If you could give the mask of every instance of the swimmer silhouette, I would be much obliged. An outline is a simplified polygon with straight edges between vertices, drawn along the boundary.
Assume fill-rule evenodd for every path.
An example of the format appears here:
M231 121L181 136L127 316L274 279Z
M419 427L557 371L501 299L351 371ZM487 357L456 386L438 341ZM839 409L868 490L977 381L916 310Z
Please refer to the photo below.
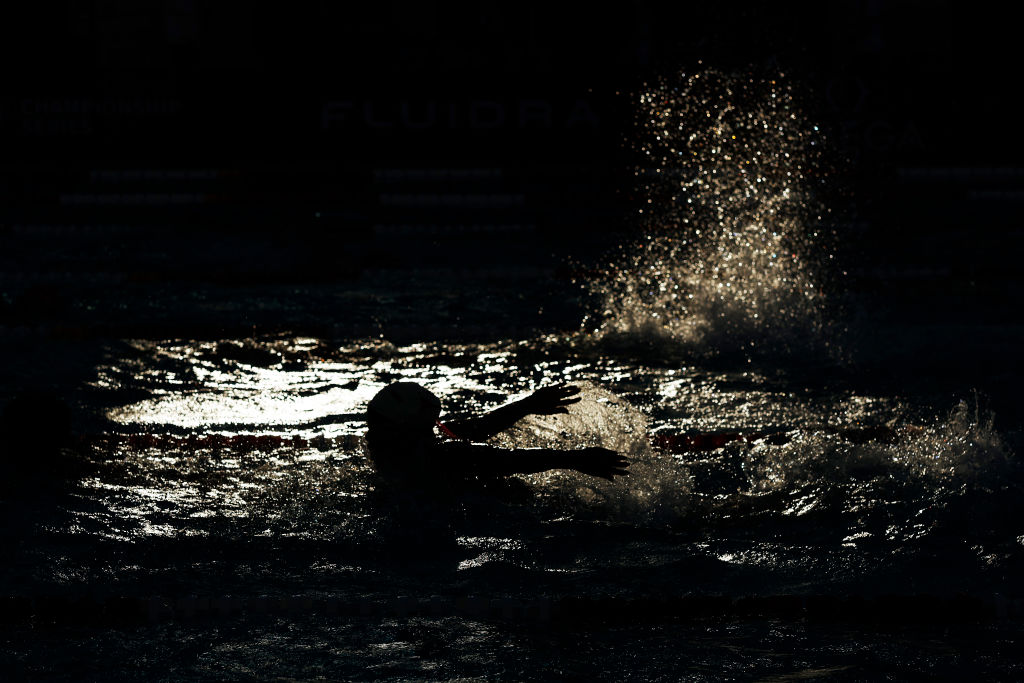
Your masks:
M545 387L525 398L508 404L483 415L441 424L438 420L441 408L440 400L425 388L413 382L396 382L378 392L370 402L367 411L367 442L371 458L379 474L391 480L415 486L429 485L432 481L498 477L519 473L524 474L556 469L568 469L611 480L617 475L628 475L626 458L614 451L598 447L569 450L540 448L522 449L506 449L479 443L510 427L528 415L549 415L567 412L567 406L580 401L578 388L564 385ZM448 438L440 439L435 432L438 427Z

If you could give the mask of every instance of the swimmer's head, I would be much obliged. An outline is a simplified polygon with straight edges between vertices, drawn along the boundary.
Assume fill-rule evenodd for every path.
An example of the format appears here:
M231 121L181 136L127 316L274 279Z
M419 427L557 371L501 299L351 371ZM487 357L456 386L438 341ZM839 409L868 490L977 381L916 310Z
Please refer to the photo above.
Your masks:
M370 402L367 408L367 427L366 439L370 457L377 471L386 476L407 477L423 470L424 446L435 438L433 430L441 408L440 400L425 388L413 382L397 382L379 391Z
M411 433L421 433L427 431L432 431L440 413L441 405L440 400L428 390L413 382L396 382L379 391L370 402L367 409L367 420L371 428L384 427Z

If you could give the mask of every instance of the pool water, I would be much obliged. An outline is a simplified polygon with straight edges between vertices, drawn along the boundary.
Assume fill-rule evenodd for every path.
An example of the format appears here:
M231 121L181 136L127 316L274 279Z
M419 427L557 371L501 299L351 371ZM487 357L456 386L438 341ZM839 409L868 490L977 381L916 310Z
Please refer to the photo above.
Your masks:
M640 238L625 243L600 275L575 284L555 280L473 283L379 275L341 286L221 291L219 301L192 292L122 293L107 308L165 313L165 329L189 330L197 312L244 320L241 311L291 321L293 331L254 334L96 335L85 341L51 336L4 341L7 355L68 382L76 436L73 475L4 488L5 607L3 667L13 680L493 679L758 680L915 678L1020 678L1024 504L1020 462L1019 325L978 321L986 301L843 290L817 189L825 182L817 129L801 118L788 88L708 71L653 86L641 99L639 148L649 160L636 174L649 198ZM610 482L562 470L446 490L394 490L376 478L363 442L365 405L380 388L399 380L420 382L443 401L442 420L489 409L548 384L579 385L582 399L565 415L527 418L492 440L498 446L615 449L630 459L630 475ZM22 459L47 427L46 416L21 428ZM348 320L379 320L372 336ZM316 334L300 321L328 320Z
M687 361L618 348L615 354L573 335L481 344L332 343L310 338L279 337L211 342L133 340L111 343L90 390L106 395L108 429L79 443L94 469L68 489L8 506L9 587L16 596L89 596L100 608L114 598L135 598L135 620L112 629L79 614L7 636L25 671L55 672L91 659L92 646L128 662L126 677L147 676L175 661L167 680L249 676L262 660L278 675L445 677L460 675L531 677L547 670L537 646L571 672L609 673L637 661L634 677L657 677L680 666L712 679L734 666L767 674L808 670L841 677L883 670L926 672L918 640L934 641L938 659L960 662L960 642L984 642L995 672L1018 671L999 639L1016 639L1014 615L1022 557L1019 466L1005 440L971 399L937 406L926 398L867 393L836 368ZM563 416L528 418L494 440L499 446L613 447L631 458L631 475L609 482L561 470L449 495L390 493L376 481L362 441L364 403L380 388L397 379L418 381L442 398L445 416L484 410L546 383L567 382L582 387L582 400ZM86 639L89 649L62 648L57 660L28 645L28 638ZM821 596L867 601L868 607L813 607ZM733 439L720 446L676 437L717 434ZM746 613L729 601L762 600ZM880 434L852 429L884 425ZM727 600L699 606L701 596Z

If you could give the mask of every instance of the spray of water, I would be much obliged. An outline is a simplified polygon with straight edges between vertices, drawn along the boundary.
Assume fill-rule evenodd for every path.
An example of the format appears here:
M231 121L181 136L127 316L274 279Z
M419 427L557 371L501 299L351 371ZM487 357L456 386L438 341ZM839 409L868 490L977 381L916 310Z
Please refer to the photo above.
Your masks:
M589 284L601 307L585 324L600 341L619 341L661 339L694 352L776 352L830 345L820 273L830 258L820 224L825 211L816 191L824 181L821 132L798 109L792 88L780 73L766 78L707 70L665 79L651 85L640 95L637 150L644 159L635 171L645 203L639 215L644 237L620 250L604 276Z
M676 521L691 507L691 482L689 472L680 464L654 451L648 439L648 418L625 400L589 382L579 382L581 402L570 406L566 415L528 417L494 439L496 444L508 447L544 447L570 450L590 446L601 446L625 454L630 460L630 475L611 482L565 470L551 471L526 477L535 487L542 505L547 504L560 513L589 514L612 521L646 524L661 524Z
M924 426L904 429L896 441L873 440L863 443L852 443L829 434L810 430L798 433L784 446L757 444L744 454L744 469L755 493L797 489L806 485L829 486L853 480L876 481L925 482L932 493L948 488L956 488L979 479L1004 476L1010 459L1010 451L993 425L994 417L981 411L976 402L973 406L962 400L946 417Z
M541 514L573 515L633 524L658 526L709 514L723 492L733 506L740 500L735 493L773 508L782 504L781 514L798 516L830 506L855 512L858 505L912 504L923 496L936 499L962 492L967 487L1005 480L1010 453L992 423L993 417L962 401L948 416L928 425L895 430L891 439L852 440L829 429L792 431L782 445L769 438L752 443L737 441L713 452L692 454L688 459L655 450L648 441L649 421L645 415L623 399L589 382L582 382L580 402L570 408L567 415L529 417L495 439L494 444L509 447L544 447L568 449L599 445L623 453L630 459L630 476L609 482L568 471L552 471L525 477L533 486ZM711 476L718 484L699 483L691 471L692 466ZM891 523L903 524L898 515Z

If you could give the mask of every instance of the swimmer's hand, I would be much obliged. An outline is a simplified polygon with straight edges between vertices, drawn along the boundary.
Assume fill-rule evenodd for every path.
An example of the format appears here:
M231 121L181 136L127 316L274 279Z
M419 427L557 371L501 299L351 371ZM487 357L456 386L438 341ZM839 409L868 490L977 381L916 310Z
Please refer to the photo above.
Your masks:
M495 409L482 416L444 422L450 431L462 439L470 441L484 441L509 428L518 421L530 415L550 415L567 413L567 406L580 401L579 388L565 385L556 385L542 388L528 396Z
M564 384L545 387L539 389L529 396L517 402L519 407L523 411L523 415L543 415L564 414L568 412L567 406L580 402L580 388Z
M599 447L592 447L572 452L572 469L582 473L603 478L613 482L615 475L624 476L629 475L627 458L614 451Z

